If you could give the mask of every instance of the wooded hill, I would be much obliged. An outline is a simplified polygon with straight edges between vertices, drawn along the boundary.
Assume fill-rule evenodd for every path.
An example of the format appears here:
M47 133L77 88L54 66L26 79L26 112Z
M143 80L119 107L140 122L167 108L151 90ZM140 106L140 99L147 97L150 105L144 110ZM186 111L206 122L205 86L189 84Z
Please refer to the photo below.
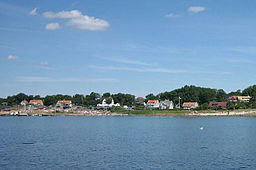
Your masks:
M228 107L250 108L256 108L256 85L251 86L243 90L238 90L234 92L227 93L222 89L216 89L208 88L193 86L194 85L188 86L184 86L184 87L170 91L163 92L156 95L152 94L148 94L145 99L145 101L153 99L164 100L166 99L171 100L176 104L178 103L178 98L181 97L181 103L186 102L198 102L201 108L203 109L207 108L210 101L228 101L228 97L233 96L239 96L243 95L252 97L249 103L240 103L235 106L231 105L234 103L228 103ZM58 100L72 100L72 103L76 105L87 106L95 106L102 101L103 98L108 98L112 97L116 103L120 103L122 105L126 105L130 106L136 104L136 100L134 95L130 94L126 94L120 93L116 94L104 93L102 96L98 93L93 92L88 95L76 94L72 96L59 94L55 95L48 95L44 97L37 95L35 96L22 93L13 96L9 96L6 98L0 98L0 104L7 102L9 106L16 105L20 104L21 101L26 100L28 101L34 99L39 99L43 100L44 105L48 106L56 104Z

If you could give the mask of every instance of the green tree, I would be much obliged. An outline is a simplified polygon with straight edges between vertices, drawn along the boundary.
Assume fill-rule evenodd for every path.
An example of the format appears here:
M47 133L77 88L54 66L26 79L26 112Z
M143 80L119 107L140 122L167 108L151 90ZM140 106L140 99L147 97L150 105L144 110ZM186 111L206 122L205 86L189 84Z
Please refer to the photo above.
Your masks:
M53 105L51 106L55 106L56 102L57 104L57 98L56 100L55 96L46 96L44 99L44 105L48 106Z
M218 89L220 90L216 90L216 100L219 101L226 101L228 97L227 96L227 95L223 89Z
M80 106L84 104L85 97L84 96L84 95L79 94L75 94L72 98L72 103L76 105L80 105Z
M236 109L236 103L234 102L230 102L230 100L227 104L227 108L228 110L232 110Z
M103 94L103 98L107 98L111 96L112 95L108 92Z
M151 93L147 95L146 98L147 102L149 100L158 100L158 97L160 96L156 96L152 93Z
M130 94L127 94L120 93L116 94L113 94L112 97L115 103L120 103L120 105L126 105L130 106L135 104L135 96Z
M90 95L86 95L84 102L84 105L89 106L96 106L99 102L100 104L100 94L99 93L91 92Z

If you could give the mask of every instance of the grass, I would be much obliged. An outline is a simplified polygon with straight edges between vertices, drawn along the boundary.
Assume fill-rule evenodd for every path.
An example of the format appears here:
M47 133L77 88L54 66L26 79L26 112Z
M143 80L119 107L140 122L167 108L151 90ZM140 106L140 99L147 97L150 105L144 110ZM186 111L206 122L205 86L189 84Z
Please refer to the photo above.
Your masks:
M187 113L189 113L192 111L184 110L163 110L154 109L150 110L134 110L130 111L124 110L114 110L113 112L118 113L129 114L127 115L134 116L183 116Z
M215 113L226 112L229 110L216 110L218 111L212 110L198 110L200 111L192 110L160 110L156 109L148 110L136 110L128 111L123 109L119 109L117 110L113 110L113 112L118 113L129 114L127 115L134 116L186 116L186 114L195 112L198 113ZM253 110L251 109L241 109L237 110L230 110L230 112L245 112ZM255 109L254 110L255 112Z

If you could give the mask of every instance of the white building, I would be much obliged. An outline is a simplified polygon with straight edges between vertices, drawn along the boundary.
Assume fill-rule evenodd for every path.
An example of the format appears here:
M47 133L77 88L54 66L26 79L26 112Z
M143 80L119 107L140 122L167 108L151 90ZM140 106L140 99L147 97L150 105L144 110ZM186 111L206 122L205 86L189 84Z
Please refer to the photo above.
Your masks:
M183 109L194 109L198 107L199 106L197 102L184 102L183 105Z
M102 103L101 104L97 104L97 107L118 107L121 105L118 103L114 104L114 100L112 99L111 98L111 103L109 104L106 103L106 99L103 99Z
M159 108L159 101L157 100L148 100L147 104L146 105L147 108Z
M20 103L20 105L25 106L28 104L28 101L24 100Z
M163 110L166 109L173 109L174 107L174 106L173 102L168 100L163 100L165 101L160 101L160 104L159 109Z
M70 100L59 100L56 105L56 106L63 107L72 107L72 101Z

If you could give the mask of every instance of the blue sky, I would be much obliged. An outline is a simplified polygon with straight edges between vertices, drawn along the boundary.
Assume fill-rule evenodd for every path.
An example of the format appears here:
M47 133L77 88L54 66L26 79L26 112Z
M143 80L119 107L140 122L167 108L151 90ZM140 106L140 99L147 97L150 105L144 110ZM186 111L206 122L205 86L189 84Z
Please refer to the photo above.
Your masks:
M153 0L131 0L127 1L113 0L72 0L63 1L57 0L53 1L47 0L42 1L36 0L0 0L0 97L4 97L22 92L28 94L45 96L59 93L72 95L77 93L82 94L88 94L93 91L101 93L105 92L116 93L120 92L133 94L137 96L144 96L150 93L157 94L161 92L168 91L187 85L194 85L215 88L222 88L227 92L245 88L256 83L255 67L256 61L256 9L255 11L256 1L246 0Z

